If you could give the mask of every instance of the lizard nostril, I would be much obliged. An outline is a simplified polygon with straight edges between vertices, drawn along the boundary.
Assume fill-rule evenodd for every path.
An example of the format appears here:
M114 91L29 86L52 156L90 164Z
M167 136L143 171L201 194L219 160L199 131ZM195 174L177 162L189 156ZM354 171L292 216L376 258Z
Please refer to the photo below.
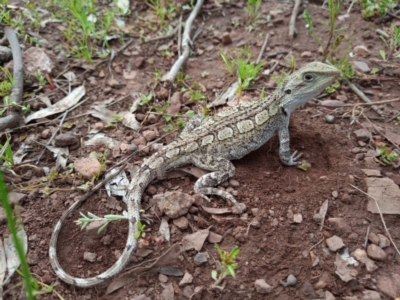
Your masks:
M285 89L285 93L289 95L291 94L292 90L291 89L287 89L286 91Z

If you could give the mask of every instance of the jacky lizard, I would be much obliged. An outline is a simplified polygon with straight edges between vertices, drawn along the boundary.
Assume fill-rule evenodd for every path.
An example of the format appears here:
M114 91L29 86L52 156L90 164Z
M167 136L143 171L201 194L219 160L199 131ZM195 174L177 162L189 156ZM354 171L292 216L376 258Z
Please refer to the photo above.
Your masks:
M241 103L240 105L222 111L211 117L203 119L201 115L197 115L190 120L177 140L165 146L159 151L144 161L139 170L130 183L128 195L128 208L129 230L127 241L124 251L113 266L99 275L87 279L73 277L64 271L57 260L56 251L57 239L63 222L75 206L74 204L65 212L56 225L51 238L49 253L51 265L59 278L67 283L81 287L89 287L103 282L119 273L127 263L137 244L135 234L138 230L136 222L140 219L140 205L143 192L149 183L156 178L161 178L168 169L190 163L212 172L199 178L194 186L194 191L210 202L206 195L218 195L233 202L237 207L238 204L232 195L214 187L234 175L236 167L229 161L239 159L260 147L274 135L278 133L280 143L279 154L282 163L289 166L301 164L298 160L302 154L290 153L289 138L289 121L291 113L297 108L320 93L340 76L340 72L334 67L323 63L314 62L307 65L286 78L271 95L261 100Z

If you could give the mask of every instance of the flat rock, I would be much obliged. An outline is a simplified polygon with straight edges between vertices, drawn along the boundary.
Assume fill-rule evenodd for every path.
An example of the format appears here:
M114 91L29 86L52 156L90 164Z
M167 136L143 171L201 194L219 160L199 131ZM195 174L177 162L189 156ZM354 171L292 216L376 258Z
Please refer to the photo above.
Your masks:
M184 286L193 282L193 277L190 273L186 272L185 273L182 279L179 283L179 286Z
M144 138L145 138L147 142L154 140L157 136L156 132L151 130L147 130L142 133Z
M380 170L368 169L362 169L363 173L367 175L369 177L380 177L382 176Z
M161 294L161 299L164 300L173 300L175 299L174 294L174 289L172 281L171 283L167 284Z
M105 220L98 220L96 221L90 222L86 228L85 227L86 233L87 235L92 238L97 239L102 238L107 232L107 227L103 229L99 234L98 231L103 225L107 223L107 221Z
M358 45L354 47L353 50L356 54L364 57L370 55L370 52L366 46L362 45Z
M210 231L209 235L207 240L209 240L207 241L214 244L216 243L220 243L222 239L222 236L216 233Z
M366 73L370 72L371 69L369 68L368 64L362 61L354 61L352 62L355 69L361 72Z
M339 237L335 235L326 240L327 245L329 249L333 252L335 252L340 249L344 247L345 246L342 239Z
M96 260L96 254L94 253L88 252L84 252L84 260L91 262L95 262Z
M12 191L8 193L8 200L11 205L16 205L16 204L20 205L21 204L26 200L27 196L26 194L16 192Z
M362 296L361 300L381 300L381 297L379 293L375 291L367 290L368 291L363 291L363 298Z
M377 260L382 261L386 260L387 256L387 255L383 249L378 246L374 244L370 244L367 248L367 253L370 258Z
M87 158L81 158L77 159L74 163L74 170L79 173L86 179L91 180L94 176L98 175L101 169L101 165L99 161L95 158L93 157L89 157Z
M71 133L61 133L54 138L54 145L58 147L65 147L75 145L79 143L79 138L75 135Z
M325 291L325 300L334 300L336 299L332 293L328 291Z
M159 209L169 217L173 219L177 218L186 214L194 202L196 200L188 194L180 192L167 192L167 193L155 195L153 198L157 203Z
M184 230L188 228L188 223L189 225L188 219L185 217L183 216L173 220L174 225L176 226L180 229Z
M272 291L272 287L263 279L259 279L255 281L255 287L257 292L261 294L268 294Z
M392 179L386 178L375 178L372 177L364 179L367 186L368 187L367 192L371 197L368 198L368 203L367 207L368 211L378 214L379 212L376 206L375 200L371 198L372 197L376 199L377 202L382 213L387 214L400 214L400 190L399 186L394 183Z
M35 72L40 71L43 76L52 74L55 68L55 63L47 53L45 49L37 47L31 47L25 51L22 55L23 60L24 72L25 75L30 75L35 77ZM10 62L8 66L9 68L13 68L13 62Z
M370 232L368 236L368 240L372 243L376 245L379 245L379 239L378 235L372 232Z
M209 256L208 252L199 252L194 256L194 260L195 264L200 265L201 265L208 262Z
M378 236L379 240L379 247L383 248L382 249L386 247L390 246L390 240L385 236L381 234L376 235Z
M353 133L355 134L358 141L364 141L364 142L369 140L370 136L369 131L363 128L361 129L355 130Z
M395 285L390 277L383 275L378 275L377 278L377 282L376 286L378 291L379 291L383 294L388 297L395 298L398 296L398 293L396 285Z

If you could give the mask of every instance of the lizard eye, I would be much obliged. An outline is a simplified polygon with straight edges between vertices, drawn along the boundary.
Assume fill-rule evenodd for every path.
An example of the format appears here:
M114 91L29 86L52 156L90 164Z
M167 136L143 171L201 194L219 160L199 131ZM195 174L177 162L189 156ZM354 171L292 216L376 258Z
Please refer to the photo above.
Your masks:
M304 81L309 82L313 81L314 80L314 76L312 74L308 73L306 73L303 77Z

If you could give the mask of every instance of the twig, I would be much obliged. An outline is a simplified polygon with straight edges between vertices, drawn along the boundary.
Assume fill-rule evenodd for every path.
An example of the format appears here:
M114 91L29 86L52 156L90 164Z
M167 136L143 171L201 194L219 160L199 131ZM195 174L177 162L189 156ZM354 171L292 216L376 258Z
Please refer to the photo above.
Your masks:
M262 57L268 43L269 37L271 35L267 34L266 34L264 42L262 46L258 57L256 61L256 65L261 61Z
M387 39L389 39L389 35L384 31L380 29L376 29L376 33L380 34L381 35Z
M181 14L179 19L178 28L178 45L177 43L178 49L178 55L180 58L181 54L181 46L182 32L181 34L182 28L182 14Z
M400 118L400 113L396 115L388 120L387 121L386 123L388 123L398 118L399 116Z
M395 99L379 101L378 102L362 103L349 104L337 105L338 108L345 107L365 106L377 105L390 103L399 101L400 99L400 98L393 98Z
M364 249L365 248L367 247L368 239L370 231L370 226L368 226L366 234L365 241L363 245Z
M290 20L289 25L289 31L288 35L290 40L293 40L294 36L296 32L295 24L298 12L300 6L301 0L295 0L295 2Z
M198 0L194 8L188 18L186 22L182 40L182 47L183 51L181 55L172 67L170 71L165 75L164 75L162 80L163 82L172 83L176 77L180 69L189 56L190 52L190 32L193 22L200 10L203 4L204 0Z
M399 255L400 255L400 252L393 240L384 220L383 215L378 204L378 203L377 199L373 197L367 193L366 193L357 187L351 184L349 185L351 186L374 200L377 208L379 212L381 219L381 220L383 224L387 234L391 242Z
M322 243L325 239L324 236L318 243L314 245L310 248L308 249L308 253L309 252L318 245Z
M12 91L10 97L10 103L15 103L18 105L20 104L23 96L23 85L24 75L22 55L18 39L14 31L11 27L6 26L4 31L7 38L9 42L11 49L14 63L13 78L13 82ZM20 113L19 107L10 107L8 110L8 114L6 117L0 118L0 131L17 127L24 123L23 119Z
M353 6L356 1L357 0L352 0L352 1L347 11L347 15L349 15L351 10Z
M347 84L362 100L367 103L372 103L372 104L371 108L379 115L382 117L383 117L383 112L379 110L379 108L375 106L375 104L360 90L352 83L346 78L343 78L343 79Z

